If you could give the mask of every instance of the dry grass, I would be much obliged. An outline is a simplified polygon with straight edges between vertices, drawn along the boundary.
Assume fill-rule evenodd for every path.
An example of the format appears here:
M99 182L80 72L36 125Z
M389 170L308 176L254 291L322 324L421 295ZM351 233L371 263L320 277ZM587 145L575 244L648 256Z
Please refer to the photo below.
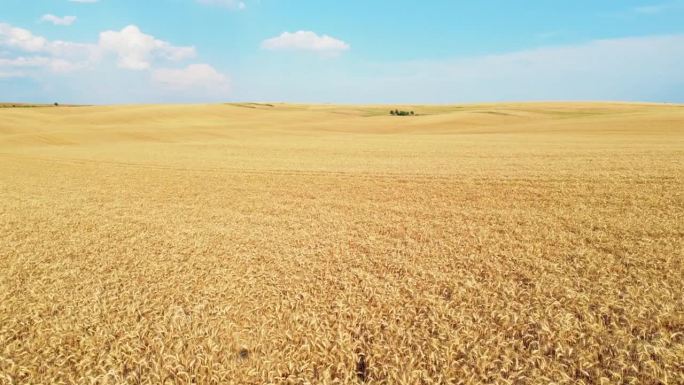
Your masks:
M388 117L390 107L266 105L92 107L0 110L0 384L268 384L477 384L481 383L542 384L684 384L684 197L684 106L576 103L451 106L405 106L422 116Z

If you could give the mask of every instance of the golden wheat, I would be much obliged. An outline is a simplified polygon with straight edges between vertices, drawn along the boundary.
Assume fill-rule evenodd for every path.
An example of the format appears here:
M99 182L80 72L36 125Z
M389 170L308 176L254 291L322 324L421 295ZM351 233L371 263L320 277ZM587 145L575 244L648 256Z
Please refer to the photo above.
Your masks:
M418 116L389 117L389 107L277 105L156 106L11 108L0 109L0 384L582 384L684 384L684 197L684 107L672 105L576 103L404 106Z

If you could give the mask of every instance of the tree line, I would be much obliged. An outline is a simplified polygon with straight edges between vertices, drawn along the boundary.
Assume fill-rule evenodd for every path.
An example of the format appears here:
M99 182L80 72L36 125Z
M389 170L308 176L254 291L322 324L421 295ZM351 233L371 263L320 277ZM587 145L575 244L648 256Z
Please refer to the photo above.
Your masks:
M392 110L390 111L390 115L397 116L411 116L415 115L414 112L415 111L404 111L400 110L396 109L398 110Z

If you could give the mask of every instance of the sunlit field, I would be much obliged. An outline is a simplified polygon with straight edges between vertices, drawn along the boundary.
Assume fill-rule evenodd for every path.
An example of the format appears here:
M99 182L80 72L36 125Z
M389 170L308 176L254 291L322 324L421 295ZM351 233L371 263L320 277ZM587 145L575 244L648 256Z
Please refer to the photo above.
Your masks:
M453 106L359 106L263 104L78 107L0 107L0 384L684 384L684 105L585 103L523 103ZM416 112L414 116L390 116L393 108Z

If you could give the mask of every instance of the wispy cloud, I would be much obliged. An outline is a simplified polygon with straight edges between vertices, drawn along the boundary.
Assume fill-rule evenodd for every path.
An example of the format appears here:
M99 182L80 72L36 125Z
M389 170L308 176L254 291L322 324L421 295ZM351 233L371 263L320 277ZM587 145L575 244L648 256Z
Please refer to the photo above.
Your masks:
M671 1L667 2L658 4L646 5L639 6L632 8L632 11L637 14L646 15L655 15L664 13L668 11L684 10L684 1Z
M41 22L47 22L60 26L69 26L73 24L77 19L77 17L75 16L68 16L60 17L50 14L46 14L41 17Z
M15 71L11 72L3 71L0 70L0 79L17 78L24 77L25 75L21 72Z
M196 0L197 3L205 5L217 6L231 9L242 10L246 8L246 5L244 1L236 0Z
M562 36L564 32L560 30L555 30L551 31L547 31L538 33L534 36L537 40L548 40L556 38Z
M202 88L207 91L212 92L220 92L228 90L229 86L229 80L227 76L219 72L214 68L207 64L193 64L184 68L176 69L169 69L163 68L152 71L152 80L156 83L170 89L179 91L196 88Z
M19 69L29 69L33 68L42 69L48 69L54 73L66 73L86 67L84 63L76 63L65 59L45 56L36 56L22 57L24 56L11 59L0 59L0 68ZM27 72L15 72L24 76L28 76Z
M655 100L666 97L672 88L684 83L684 35L674 35L600 40L577 45L547 47L504 54L436 61L412 62L380 67L388 76L378 76L382 81L377 92L413 101L425 100L446 101L582 99L632 99Z
M284 79L282 71L261 72L247 80L237 79L235 87L245 99L358 103L446 103L544 100L607 100L684 101L684 39L684 35L670 35L598 40L572 45L550 46L501 54L430 60L376 62L356 65L352 68L342 65L334 67L334 76L330 76L330 64L323 71L309 66L298 73L290 73Z

